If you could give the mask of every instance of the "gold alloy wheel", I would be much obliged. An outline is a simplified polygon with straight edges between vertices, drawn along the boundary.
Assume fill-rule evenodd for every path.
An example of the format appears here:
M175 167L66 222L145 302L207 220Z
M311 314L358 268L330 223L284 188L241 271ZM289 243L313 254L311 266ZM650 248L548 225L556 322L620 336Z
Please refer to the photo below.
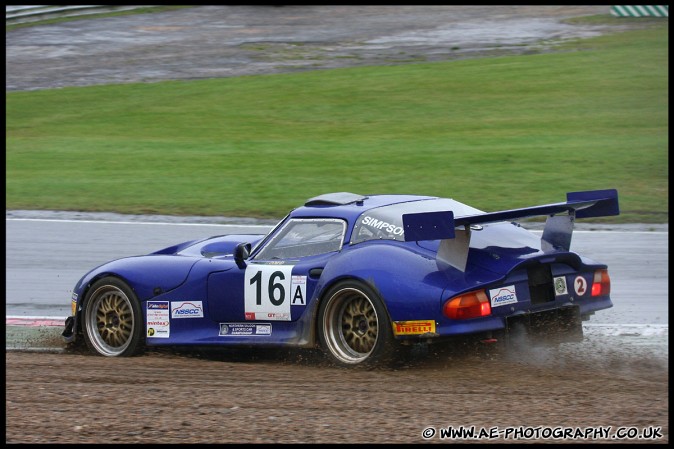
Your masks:
M114 285L103 285L92 294L91 299L86 307L86 332L93 346L100 354L108 356L117 356L122 354L131 342L135 323L133 310L130 300L124 292Z
M333 355L342 362L349 364L356 364L362 362L368 358L374 349L378 339L379 321L376 311L371 299L363 292L354 288L345 288L338 291L328 299L322 325L328 348Z

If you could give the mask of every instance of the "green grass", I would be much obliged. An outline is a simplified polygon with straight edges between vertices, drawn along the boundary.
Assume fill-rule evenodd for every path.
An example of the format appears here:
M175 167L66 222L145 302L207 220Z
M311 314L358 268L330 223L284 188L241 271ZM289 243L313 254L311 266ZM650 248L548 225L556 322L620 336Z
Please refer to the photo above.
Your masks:
M395 66L336 69L285 75L253 76L202 81L115 85L6 93L6 208L156 213L176 215L216 215L279 218L309 197L336 190L360 193L411 193L451 197L487 211L563 201L567 191L618 188L622 215L600 222L668 222L668 25L660 26L575 42L556 53Z

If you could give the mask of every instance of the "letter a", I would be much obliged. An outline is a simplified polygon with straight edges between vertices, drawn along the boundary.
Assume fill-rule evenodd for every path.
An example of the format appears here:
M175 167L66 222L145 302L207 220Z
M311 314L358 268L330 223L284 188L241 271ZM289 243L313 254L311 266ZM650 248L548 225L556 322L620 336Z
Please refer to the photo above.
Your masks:
M299 304L301 305L305 305L304 297L302 289L302 285L297 285L292 299L291 304L295 304L296 300L299 299Z

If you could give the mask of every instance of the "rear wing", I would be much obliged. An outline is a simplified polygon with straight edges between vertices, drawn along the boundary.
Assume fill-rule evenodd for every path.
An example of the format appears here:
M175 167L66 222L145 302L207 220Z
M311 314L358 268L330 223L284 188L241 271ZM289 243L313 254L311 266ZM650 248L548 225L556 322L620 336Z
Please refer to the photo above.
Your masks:
M464 272L470 243L470 225L507 221L537 216L548 216L541 240L541 247L544 252L559 250L569 251L575 218L586 218L619 215L618 193L616 189L572 192L567 193L567 202L558 203L465 216L456 218L452 211L428 212L402 215L405 241L442 240L438 257L458 269Z

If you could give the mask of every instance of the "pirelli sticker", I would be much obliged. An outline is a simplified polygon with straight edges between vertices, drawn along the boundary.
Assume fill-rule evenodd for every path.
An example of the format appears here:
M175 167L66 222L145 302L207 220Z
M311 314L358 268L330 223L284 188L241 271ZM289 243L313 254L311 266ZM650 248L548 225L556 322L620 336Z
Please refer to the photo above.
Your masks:
M393 331L395 335L420 335L428 333L435 333L436 328L434 320L416 320L412 321L401 321L393 322Z

